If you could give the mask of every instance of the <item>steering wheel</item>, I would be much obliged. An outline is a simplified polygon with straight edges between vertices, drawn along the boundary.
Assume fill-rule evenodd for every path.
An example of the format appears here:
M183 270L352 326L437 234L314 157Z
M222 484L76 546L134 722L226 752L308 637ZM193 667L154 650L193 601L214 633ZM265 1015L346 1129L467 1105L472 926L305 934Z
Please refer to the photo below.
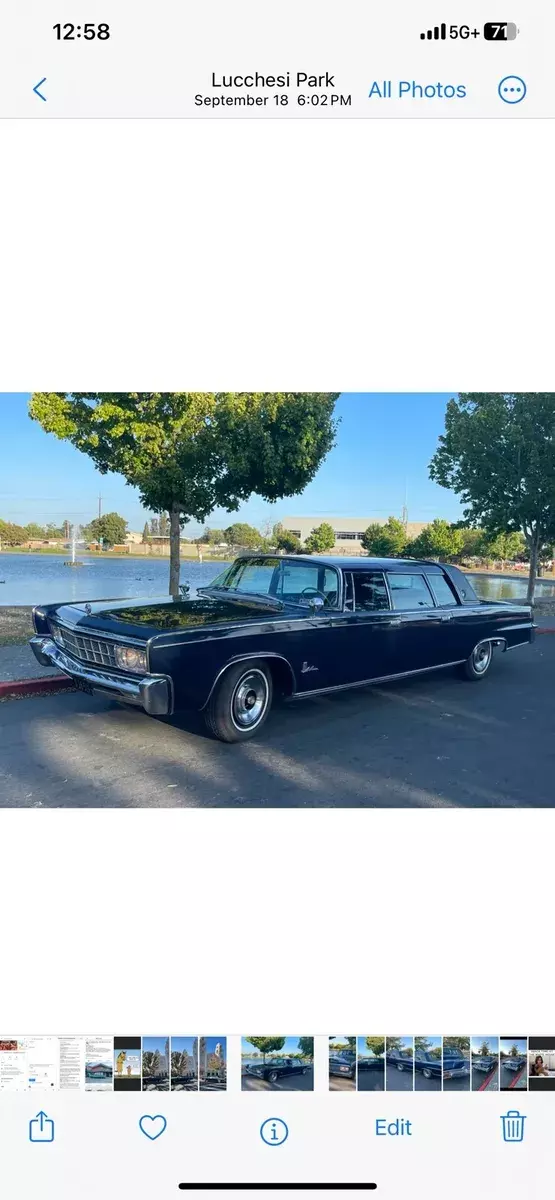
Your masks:
M303 597L308 596L308 594L313 597L317 596L321 598L326 606L330 605L329 599L325 593L316 588L310 587L306 587L302 590L301 595Z

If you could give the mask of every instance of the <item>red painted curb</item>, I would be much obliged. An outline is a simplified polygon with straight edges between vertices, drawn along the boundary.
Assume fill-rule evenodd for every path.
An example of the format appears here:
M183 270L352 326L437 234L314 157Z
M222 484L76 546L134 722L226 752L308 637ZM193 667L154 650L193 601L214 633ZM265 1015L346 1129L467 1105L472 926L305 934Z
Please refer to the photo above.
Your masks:
M58 690L74 688L73 682L67 675L54 675L13 681L0 681L0 699L9 696L23 696L37 694L54 689Z
M537 635L555 635L555 628L537 628L535 631Z

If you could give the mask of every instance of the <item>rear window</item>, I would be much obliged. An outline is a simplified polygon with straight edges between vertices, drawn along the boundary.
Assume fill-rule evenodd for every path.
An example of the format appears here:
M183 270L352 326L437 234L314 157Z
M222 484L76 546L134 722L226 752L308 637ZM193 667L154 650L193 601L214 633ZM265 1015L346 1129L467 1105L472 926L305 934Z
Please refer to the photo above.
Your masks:
M438 606L455 605L456 599L453 591L445 576L438 574L428 574L426 577L427 582L433 594L435 600Z
M394 610L409 611L416 610L420 608L434 608L433 598L422 574L404 574L388 573L388 580L392 598L392 602Z

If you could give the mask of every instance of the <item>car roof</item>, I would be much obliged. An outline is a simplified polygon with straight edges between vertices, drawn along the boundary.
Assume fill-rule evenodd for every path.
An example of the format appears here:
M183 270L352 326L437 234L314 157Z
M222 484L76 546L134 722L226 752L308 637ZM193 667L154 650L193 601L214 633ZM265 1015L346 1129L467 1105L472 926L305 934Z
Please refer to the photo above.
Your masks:
M443 573L443 564L433 561L413 559L385 558L378 558L363 556L353 556L301 555L258 554L254 553L240 556L259 559L266 557L272 559L279 557L286 561L319 563L340 568L377 569L409 573L418 567L425 567L427 572L432 571Z

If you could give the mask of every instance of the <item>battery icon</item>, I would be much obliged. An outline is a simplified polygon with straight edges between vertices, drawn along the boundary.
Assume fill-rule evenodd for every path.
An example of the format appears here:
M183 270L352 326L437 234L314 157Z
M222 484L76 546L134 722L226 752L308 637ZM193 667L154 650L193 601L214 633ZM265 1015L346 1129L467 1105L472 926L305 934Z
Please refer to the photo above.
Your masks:
M519 30L515 23L511 22L489 22L484 25L484 39L494 41L507 41L516 39Z

